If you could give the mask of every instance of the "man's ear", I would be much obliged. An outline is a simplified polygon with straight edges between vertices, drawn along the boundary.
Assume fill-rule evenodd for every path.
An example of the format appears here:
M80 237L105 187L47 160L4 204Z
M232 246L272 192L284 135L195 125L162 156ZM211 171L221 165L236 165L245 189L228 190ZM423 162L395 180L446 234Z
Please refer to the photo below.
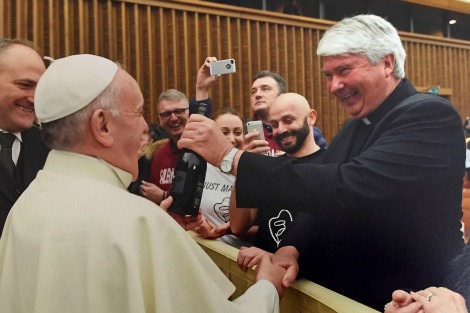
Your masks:
M312 109L309 113L308 116L307 116L310 121L310 125L312 126L315 125L317 116L317 112L316 111Z
M90 126L92 135L97 142L106 147L111 147L114 142L114 138L111 133L109 125L110 121L110 116L111 116L110 112L103 109L99 109L94 111L90 119Z
M385 76L388 77L391 75L393 75L393 73L395 66L395 56L392 54L388 54L382 58L384 63Z

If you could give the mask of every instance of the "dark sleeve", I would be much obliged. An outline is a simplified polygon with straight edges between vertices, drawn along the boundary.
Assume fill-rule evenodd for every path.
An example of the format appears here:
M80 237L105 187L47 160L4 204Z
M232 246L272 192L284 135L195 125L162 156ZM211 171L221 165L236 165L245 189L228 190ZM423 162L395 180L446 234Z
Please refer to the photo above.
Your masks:
M198 109L200 103L204 103L208 105L208 109L207 116L212 116L212 102L210 98L202 100L195 100L195 98L191 98L189 104L189 112L190 114L197 113Z
M250 153L243 153L239 162L236 184L237 192L237 206L242 207L267 207L266 202L289 204L310 212L334 215L344 209L383 207L392 201L397 207L404 201L409 209L410 203L420 201L444 201L438 197L457 197L452 204L453 208L460 199L454 190L462 180L465 152L464 142L459 115L449 103L428 100L393 109L376 127L376 131L370 135L370 141L358 156L344 163L311 164L298 162L294 159L284 161ZM398 214L408 212L394 212Z

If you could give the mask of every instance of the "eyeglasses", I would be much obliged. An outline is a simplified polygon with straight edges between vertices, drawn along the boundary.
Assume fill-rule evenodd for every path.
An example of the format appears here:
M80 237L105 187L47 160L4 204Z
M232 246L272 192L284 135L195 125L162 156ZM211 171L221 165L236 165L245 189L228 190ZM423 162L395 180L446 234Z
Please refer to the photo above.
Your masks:
M181 108L170 111L166 111L158 113L159 117L163 119L167 119L173 114L178 117L182 116L185 112L185 111L189 109L189 107L185 108Z

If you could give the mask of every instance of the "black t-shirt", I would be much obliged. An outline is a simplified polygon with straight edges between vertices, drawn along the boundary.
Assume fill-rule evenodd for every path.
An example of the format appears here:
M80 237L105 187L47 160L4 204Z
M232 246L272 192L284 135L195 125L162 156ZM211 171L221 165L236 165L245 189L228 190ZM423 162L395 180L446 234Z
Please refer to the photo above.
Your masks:
M272 204L272 207L264 209L259 209L257 213L257 222L259 227L254 245L256 246L270 252L275 252L278 248L281 240L300 209L296 207L286 207L276 206L276 204ZM295 159L301 163L321 163L321 161L324 150L322 149L307 156ZM283 155L278 158L290 159L287 155ZM283 178L279 176L279 183L282 183Z

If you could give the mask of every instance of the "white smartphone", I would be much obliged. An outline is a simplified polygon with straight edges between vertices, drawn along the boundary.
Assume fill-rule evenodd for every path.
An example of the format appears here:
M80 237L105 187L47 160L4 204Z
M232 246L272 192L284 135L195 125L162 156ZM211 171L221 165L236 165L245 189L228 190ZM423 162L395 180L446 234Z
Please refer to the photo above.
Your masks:
M212 62L209 64L210 68L210 75L219 75L235 73L236 71L236 63L234 59L224 59L226 60L221 60Z
M256 132L260 135L258 139L265 140L264 135L264 131L262 123L260 120L255 120L257 121L248 121L246 125L247 127L247 132L249 133Z

